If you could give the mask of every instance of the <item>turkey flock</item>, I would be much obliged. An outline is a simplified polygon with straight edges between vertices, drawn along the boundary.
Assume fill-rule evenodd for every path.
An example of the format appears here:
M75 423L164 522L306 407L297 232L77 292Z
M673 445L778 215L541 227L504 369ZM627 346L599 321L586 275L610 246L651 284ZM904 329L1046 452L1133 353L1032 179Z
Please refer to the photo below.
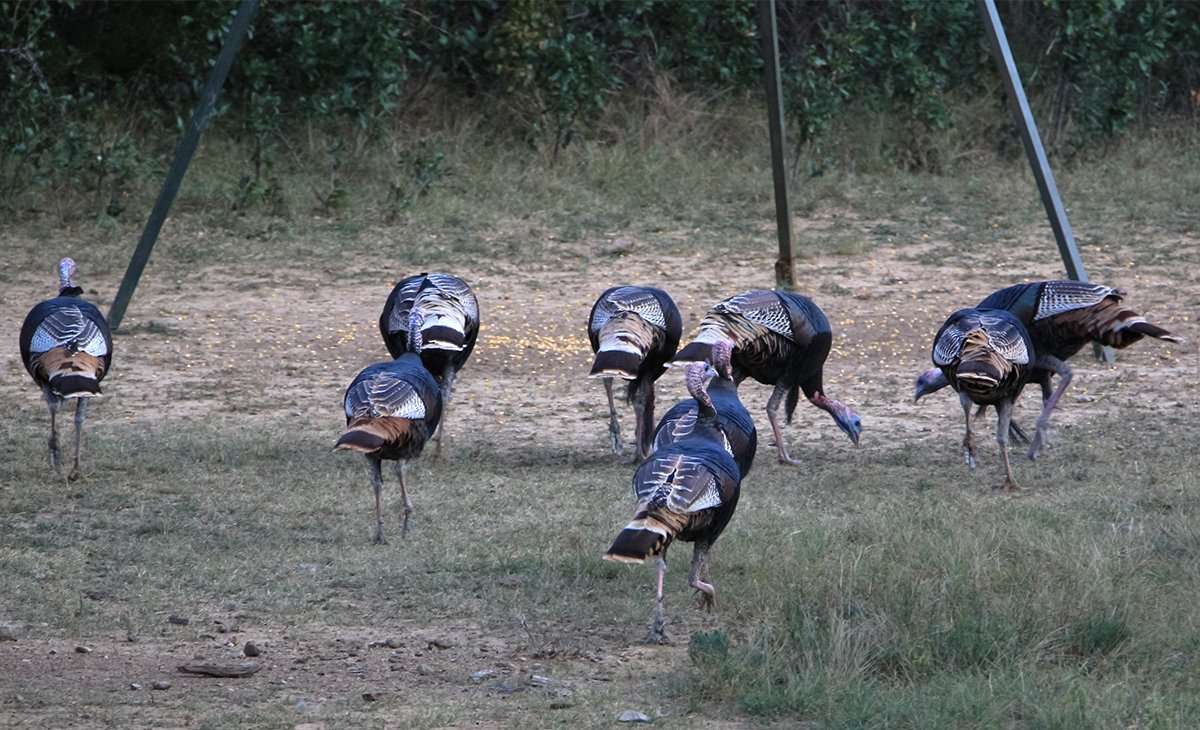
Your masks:
M602 378L609 408L609 436L614 454L624 450L612 388L621 379L635 416L633 496L636 501L632 519L618 533L602 558L623 563L656 563L656 595L648 642L667 641L663 592L667 551L675 539L695 544L688 580L706 610L714 608L716 591L709 573L709 552L732 518L757 451L757 430L737 391L746 377L773 388L766 410L779 463L799 466L785 444L780 406L789 424L801 397L825 412L856 446L860 441L863 420L852 408L826 393L822 373L834 339L828 318L811 298L789 292L751 289L715 303L703 317L691 341L681 348L682 316L669 294L659 288L625 285L604 290L590 312L586 329L595 357L588 377ZM1090 342L1123 349L1146 336L1177 343L1181 340L1123 305L1124 290L1075 281L1045 281L1012 285L950 315L933 338L930 368L916 377L915 400L950 385L958 395L966 422L962 457L973 472L978 460L972 424L990 406L995 408L1003 478L997 490L1019 491L1008 454L1009 437L1028 444L1027 458L1035 461L1048 442L1050 419L1074 375L1066 362ZM393 461L402 503L401 536L406 535L413 506L406 481L406 463L419 457L431 439L440 453L444 424L456 377L475 348L480 326L479 301L465 280L447 273L423 273L400 280L386 299L378 324L390 359L367 366L352 379L343 399L346 426L333 448L363 454L374 499L374 542L384 544L383 461ZM88 400L101 393L100 384L112 366L113 342L104 315L81 297L74 260L65 257L58 264L58 295L32 307L20 331L21 361L43 394L50 413L49 463L63 477L57 414L65 401L75 400L73 451L67 480L79 479L82 432ZM655 423L655 381L674 368L682 371L690 398L674 405ZM1013 403L1028 383L1040 386L1042 407L1031 438L1012 418Z

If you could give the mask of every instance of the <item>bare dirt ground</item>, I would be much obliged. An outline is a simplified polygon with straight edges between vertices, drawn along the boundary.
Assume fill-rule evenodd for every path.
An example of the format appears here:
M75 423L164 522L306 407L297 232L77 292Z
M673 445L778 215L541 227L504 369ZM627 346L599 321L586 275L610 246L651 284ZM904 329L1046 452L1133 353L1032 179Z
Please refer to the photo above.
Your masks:
M516 627L501 635L445 615L421 622L398 617L333 626L288 626L226 612L214 605L188 625L132 642L121 633L67 639L36 627L14 642L0 642L0 725L7 727L81 726L184 727L222 724L200 709L218 704L229 713L254 708L258 725L316 728L342 725L319 711L324 704L347 708L346 726L414 727L609 724L615 707L630 706L680 726L734 727L739 720L702 720L677 706L656 704L653 688L670 667L687 662L686 641L669 647L641 647L620 626L598 631L567 652L539 649ZM341 392L360 367L386 357L375 320L394 279L443 262L398 262L387 272L365 258L327 266L150 266L116 343L116 364L88 421L93 430L118 420L152 427L176 420L298 422L335 438L341 426ZM447 421L448 445L480 452L571 451L602 459L606 450L604 398L599 384L584 377L592 355L583 328L593 299L618 281L663 286L684 312L685 338L710 303L741 290L772 285L769 229L760 253L725 257L706 251L667 260L655 255L653 241L623 240L614 255L522 266L496 261L452 268L476 288L484 320L476 353L459 380ZM912 404L912 378L927 366L932 335L948 313L1014 281L1059 276L1060 267L1046 232L1031 226L1023 250L989 251L942 239L882 245L855 256L824 255L799 260L800 290L817 300L835 326L835 344L824 375L828 393L856 407L864 420L863 459L876 450L905 449L929 439L952 450L962 429L956 400L943 394ZM1200 238L1183 236L1171 246L1185 258L1138 265L1139 249L1115 245L1085 252L1094 280L1130 290L1129 305L1189 341L1178 348L1145 341L1121 353L1114 367L1081 355L1073 362L1078 377L1055 420L1059 427L1117 419L1130 409L1192 408L1200 401L1197 314L1200 310ZM44 270L13 272L0 297L0 331L16 334L29 305L52 294L54 252L46 251ZM250 679L211 680L179 675L174 667L194 657L235 658L247 638L265 645L264 670ZM822 450L853 448L824 414L802 403L786 435L801 458L818 458ZM12 345L0 359L0 404L19 417L42 421L46 411L28 381ZM799 223L801 241L810 230L863 230L878 222L828 215ZM107 310L118 281L93 279L81 265L80 278L91 299ZM742 394L763 433L768 388L747 382ZM659 413L684 394L680 379L668 373L659 383ZM440 700L467 703L467 714L447 720L435 710ZM708 618L680 611L680 636L706 625ZM1037 398L1027 394L1017 416L1032 423ZM170 691L149 689L158 678L172 682ZM612 241L592 241L580 250L604 249ZM763 439L763 469L775 467ZM627 441L633 418L623 409Z

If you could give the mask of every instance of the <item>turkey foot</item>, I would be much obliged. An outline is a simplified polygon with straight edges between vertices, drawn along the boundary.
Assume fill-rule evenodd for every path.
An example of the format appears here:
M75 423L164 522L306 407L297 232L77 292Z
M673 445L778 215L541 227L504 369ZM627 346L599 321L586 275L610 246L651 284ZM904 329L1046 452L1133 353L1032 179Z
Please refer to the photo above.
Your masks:
M715 608L715 589L713 585L703 581L697 580L689 584L696 589L695 595L698 607L707 612L711 613Z
M1010 494L1018 494L1023 492L1022 488L1010 477L1006 477L1002 484L994 488L993 490Z

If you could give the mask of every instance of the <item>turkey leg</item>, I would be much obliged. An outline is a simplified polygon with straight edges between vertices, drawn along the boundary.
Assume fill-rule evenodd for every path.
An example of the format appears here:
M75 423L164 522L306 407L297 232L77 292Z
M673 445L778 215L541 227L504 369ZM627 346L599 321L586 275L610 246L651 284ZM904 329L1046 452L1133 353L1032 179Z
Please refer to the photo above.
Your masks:
M971 472L975 471L977 465L972 432L971 428L972 420L972 402L966 394L959 392L960 402L964 411L965 419L965 434L962 445L963 445L964 455L965 462ZM984 407L980 407L979 413L983 413Z
M381 460L377 457L367 454L368 470L374 494L374 505L376 521L376 530L374 540L375 544L386 544L383 532L383 525L381 495L383 485L381 469Z
M1042 382L1043 395L1044 399L1042 411L1037 421L1034 438L1027 453L1029 459L1036 460L1041 451L1049 443L1049 423L1051 414L1072 380L1073 373L1070 367L1063 361L1053 356L1043 355L1036 360L1037 367L1053 371L1060 376L1060 383L1047 398L1046 395L1050 388L1048 375Z
M656 584L656 602L651 626L645 639L646 643L661 644L669 643L665 632L666 620L664 604L664 580L667 568L665 551L656 560L657 573Z
M435 458L440 458L442 454L442 448L444 437L445 426L444 425L447 419L448 408L452 393L456 372L452 366L448 365L446 371L442 388L442 409L437 428L434 437L436 442L435 453Z
M693 556L688 578L689 586L696 589L701 608L707 611L711 612L715 606L715 587L704 579L708 577L708 555L710 547L708 543L697 541L694 546Z
M611 442L612 453L619 454L622 452L622 446L619 420L613 397L613 378L608 377L603 379L609 410L609 431Z
M999 490L1007 492L1021 491L1013 477L1008 451L1009 427L1013 405L1012 400L1005 400L996 404L998 419L996 438L1001 454L1005 472L1005 479Z
M789 389L782 385L776 385L774 390L767 403L767 413L777 448L779 463L797 466L803 465L800 461L791 457L786 448L779 419L779 409Z
M63 399L52 393L48 386L43 386L44 394L50 413L51 427L48 445L49 449L49 462L60 478L62 476L60 464L58 438L57 422L56 418Z
M645 460L650 455L654 425L655 391L654 382L647 379L640 382L639 389L642 397L639 414L641 422L641 433L638 445L638 455L640 460Z
M69 481L74 481L81 477L80 462L81 438L88 400L88 398L80 397L77 402L74 420L74 453L73 466L67 477Z
M397 460L395 467L395 472L399 480L401 494L403 506L402 524L402 537L406 537L408 528L409 518L413 511L413 507L406 490L405 475L407 462L404 460Z

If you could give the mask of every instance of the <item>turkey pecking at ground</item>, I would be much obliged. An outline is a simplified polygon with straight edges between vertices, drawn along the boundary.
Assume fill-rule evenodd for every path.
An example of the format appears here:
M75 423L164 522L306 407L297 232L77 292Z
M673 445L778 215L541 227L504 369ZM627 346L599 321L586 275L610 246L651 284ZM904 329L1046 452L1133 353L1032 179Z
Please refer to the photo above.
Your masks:
M477 340L480 322L478 301L467 283L461 278L443 273L422 273L404 279L397 283L388 297L379 320L379 327L389 353L396 359L406 352L418 353L427 370L436 378L448 406L457 373L470 357ZM435 435L437 452L440 456L444 424Z
M823 367L832 344L832 330L824 313L811 299L797 294L767 290L751 290L718 303L706 314L693 341L675 355L674 362L710 362L721 373L731 367L735 383L751 376L760 383L776 386L766 406L781 463L799 465L787 452L777 411L786 398L786 416L790 423L801 389L810 403L828 412L853 443L858 444L861 432L861 420L858 414L841 402L827 397L823 387ZM731 354L730 362L722 363L714 359L714 352ZM714 344L728 342L730 349L714 350Z
M677 306L665 291L653 287L621 286L608 289L596 301L589 316L588 334L595 357L589 376L603 378L610 412L609 430L614 454L621 451L620 428L613 397L613 378L627 380L627 400L633 404L636 417L635 460L643 460L650 452L654 419L655 381L664 373L664 366L676 352L682 331L682 320Z
M698 591L704 608L711 610L715 602L715 589L708 574L708 552L729 522L736 507L744 474L730 452L728 440L722 430L718 412L703 386L706 365L692 362L685 377L698 406L698 415L687 435L656 450L637 470L633 478L633 490L638 503L633 520L624 527L604 555L604 559L626 563L641 563L653 555L657 560L656 603L647 641L654 643L667 642L663 587L667 550L675 539L695 542L688 583ZM752 445L756 438L752 428L749 440Z
M971 428L973 403L981 406L994 405L998 415L997 436L1006 478L999 489L1014 491L1020 489L1013 478L1007 450L1012 406L1035 368L1036 356L1032 341L1025 327L1015 316L1003 310L962 309L952 314L937 333L932 352L932 361L944 375L949 385L958 392L965 416L966 429L963 444L965 461L973 472L976 465L974 444Z
M375 500L376 531L375 543L384 544L381 498L382 486L381 460L395 460L403 505L402 536L406 534L410 514L414 511L405 486L405 465L420 455L426 442L437 428L443 407L442 392L433 376L428 372L416 354L405 353L393 361L373 364L360 372L347 389L343 403L348 426L333 448L360 452L366 456Z
M737 464L743 478L749 475L757 449L757 433L749 413L738 397L736 384L728 371L721 376L709 366L699 363L704 369L695 371L689 368L687 380L688 390L694 397L679 402L665 414L654 432L653 444L655 451L690 436L699 416L700 390L704 391L716 412L718 423L725 439L725 445ZM730 347L728 342L718 342L713 350ZM728 355L714 359L729 361ZM700 382L700 377L708 381L707 386Z
M1073 379L1073 372L1065 362L1086 345L1093 342L1117 348L1124 348L1147 336L1177 343L1182 340L1163 329L1147 322L1145 318L1121 304L1126 291L1105 286L1068 280L1057 280L1017 284L994 292L976 306L980 309L997 309L1011 312L1027 329L1039 360L1028 381L1040 384L1043 406L1028 453L1029 459L1036 459L1048 440L1050 415ZM918 376L914 397L918 399L949 384L942 371L936 367ZM1061 376L1057 389L1050 387L1053 374Z
M58 297L38 303L26 317L21 328L19 342L22 363L42 390L50 411L51 429L49 440L49 458L51 466L61 475L57 423L57 412L65 399L76 399L73 465L67 478L73 481L81 476L80 463L81 437L88 399L101 393L100 383L111 367L113 348L108 322L96 307L80 298L83 290L74 283L76 264L71 258L64 258L58 263L59 291Z

